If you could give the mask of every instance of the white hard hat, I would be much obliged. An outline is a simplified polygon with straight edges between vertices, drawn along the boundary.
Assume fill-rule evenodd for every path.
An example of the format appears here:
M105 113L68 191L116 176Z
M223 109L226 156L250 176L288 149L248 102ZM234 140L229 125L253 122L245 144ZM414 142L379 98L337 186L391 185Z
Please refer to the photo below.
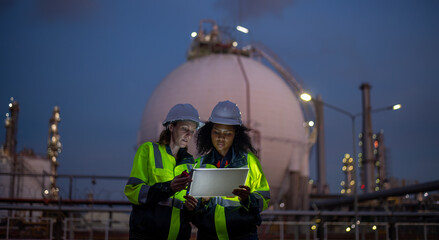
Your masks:
M197 110L190 104L177 104L170 109L165 119L162 124L165 126L169 123L171 122L180 120L181 121L187 120L196 122L198 127L201 123L200 118Z
M237 104L227 100L228 101L222 101L217 104L212 111L209 121L215 123L229 125L242 125L241 114L241 113L237 105Z

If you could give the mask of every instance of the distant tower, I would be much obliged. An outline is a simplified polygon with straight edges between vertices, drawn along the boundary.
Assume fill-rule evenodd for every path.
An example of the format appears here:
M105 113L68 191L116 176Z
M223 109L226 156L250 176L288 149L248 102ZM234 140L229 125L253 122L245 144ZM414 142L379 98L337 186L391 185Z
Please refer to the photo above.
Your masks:
M323 104L321 96L317 96L317 98L314 102L315 109L316 113L316 117L317 139L317 178L318 176L317 185L317 190L318 194L328 194L328 187L326 181L326 173L325 146L324 123L324 119Z
M12 173L10 182L9 197L11 198L15 198L15 187L19 185L19 181L17 184L16 180L20 181L20 179L15 176L16 173L21 171L22 169L20 162L18 162L16 153L17 145L17 130L18 126L19 106L19 102L15 101L13 97L11 97L9 105L9 111L11 112L6 114L5 124L6 132L6 136L4 148L4 152L12 159L12 165L11 169Z
M375 171L374 165L375 161L374 160L373 149L372 134L373 136L372 128L371 113L370 94L370 90L371 86L367 83L363 83L360 87L362 91L363 101L363 132L362 147L363 159L362 164L364 172L365 182L365 189L364 189L366 193L373 192L375 184L374 169Z
M50 190L50 194L51 198L57 199L59 190L56 185L56 181L57 167L59 164L57 160L58 155L61 151L62 146L60 141L60 137L58 129L58 125L61 120L60 116L59 107L55 105L52 116L49 121L48 142L47 151L47 155L51 162L50 183L51 185Z

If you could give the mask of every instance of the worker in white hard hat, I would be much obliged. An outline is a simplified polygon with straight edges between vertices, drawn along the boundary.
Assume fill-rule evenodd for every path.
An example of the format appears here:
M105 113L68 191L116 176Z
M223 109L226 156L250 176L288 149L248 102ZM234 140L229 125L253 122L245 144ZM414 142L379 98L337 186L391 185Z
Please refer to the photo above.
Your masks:
M135 156L130 176L124 190L125 195L133 205L130 220L129 239L189 239L191 234L191 226L189 222L189 211L193 211L197 204L197 200L191 196L186 197L186 188L191 181L191 177L187 174L192 168L195 162L193 156L187 152L187 146L201 122L197 111L191 104L177 104L169 111L163 124L165 128L160 135L158 143L146 142L140 146Z
M198 151L202 156L196 160L195 168L249 168L249 172L246 180L245 185L241 185L234 189L230 196L224 197L215 197L199 199L194 215L193 222L198 228L197 239L258 239L257 228L261 223L260 213L267 208L270 197L269 186L253 147L248 132L249 130L242 124L241 113L238 107L235 103L228 101L222 101L215 106L208 121L199 131L197 135L197 147Z

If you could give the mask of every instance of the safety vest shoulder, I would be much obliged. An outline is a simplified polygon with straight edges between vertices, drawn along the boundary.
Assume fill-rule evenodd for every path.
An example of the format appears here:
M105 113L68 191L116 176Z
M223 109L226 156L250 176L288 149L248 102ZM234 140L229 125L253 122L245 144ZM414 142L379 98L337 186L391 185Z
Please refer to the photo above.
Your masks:
M166 152L166 146L151 142L147 142L140 146L134 158L132 170L124 191L129 200L134 204L144 204L150 187L155 184L170 181L174 178L174 170L176 162L174 157Z

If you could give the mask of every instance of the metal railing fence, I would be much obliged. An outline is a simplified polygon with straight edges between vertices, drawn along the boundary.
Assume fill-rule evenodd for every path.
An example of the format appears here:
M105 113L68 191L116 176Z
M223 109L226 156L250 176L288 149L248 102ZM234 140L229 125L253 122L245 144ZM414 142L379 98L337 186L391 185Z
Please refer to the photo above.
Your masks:
M286 239L299 240L321 240L344 239L353 239L354 235L353 222L340 222L330 221L318 224L314 221L285 221L264 221L258 229L259 239L277 239L282 240ZM129 224L127 220L124 221L111 219L101 220L94 220L73 217L63 219L62 224L62 231L61 238L66 240L75 239L103 239L107 240L118 239L128 239ZM50 240L54 239L56 218L6 217L0 218L0 239L14 240L15 239L46 239ZM439 223L397 222L394 225L394 239L398 240L415 239L433 240L439 238ZM358 225L360 232L360 239L383 240L387 240L391 239L390 234L391 229L389 222L362 222ZM196 239L196 229L194 229L192 239Z

